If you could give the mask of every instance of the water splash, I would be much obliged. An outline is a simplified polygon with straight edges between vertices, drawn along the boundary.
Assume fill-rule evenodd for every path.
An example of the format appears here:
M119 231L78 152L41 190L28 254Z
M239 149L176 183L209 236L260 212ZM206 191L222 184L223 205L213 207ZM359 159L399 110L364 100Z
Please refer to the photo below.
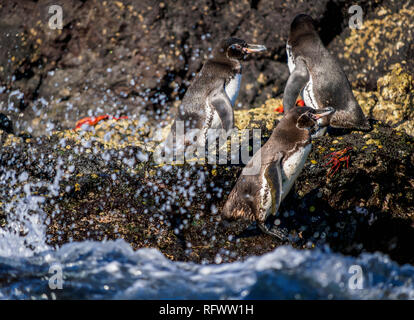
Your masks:
M24 259L0 258L0 278L8 276L13 268L11 284L0 289L0 298L35 299L59 298L70 299L414 299L414 266L400 266L381 254L364 254L357 258L349 257L319 249L308 251L298 250L288 246L279 247L274 251L259 257L252 257L243 262L237 262L218 265L200 265L192 263L174 262L167 259L156 249L141 249L134 252L124 240L100 242L87 241L65 244L59 250L46 252ZM49 269L52 263L60 265L63 271L64 279L62 290L50 290L48 280L51 275ZM350 275L349 267L356 264L361 266L364 272L364 289L350 289L348 283Z
M37 189L46 183L25 183L22 187L17 185L17 182L24 182L27 178L28 174L24 172L17 177L15 171L9 170L0 176L0 182L4 183L9 180L8 185L17 187L14 190L10 189L8 196L11 200L2 207L7 216L7 224L4 228L0 228L0 256L7 257L29 257L36 253L50 249L46 242L46 235L45 214L41 208L41 204L45 201L44 197L33 194L32 189Z

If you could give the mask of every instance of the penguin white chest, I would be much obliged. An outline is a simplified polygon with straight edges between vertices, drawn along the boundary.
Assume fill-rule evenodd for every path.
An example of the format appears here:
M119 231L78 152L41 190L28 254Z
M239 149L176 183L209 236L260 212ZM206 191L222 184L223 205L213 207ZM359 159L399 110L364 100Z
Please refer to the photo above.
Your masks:
M309 80L305 86L302 93L303 98L306 106L313 107L311 108L317 109L319 108L313 91L313 84L312 77L310 74L309 79Z
M294 153L287 159L284 162L282 166L282 186L283 190L282 201L289 192L295 181L301 172L313 145L309 144L301 148Z
M242 77L241 73L237 73L234 78L231 79L225 86L225 91L232 105L233 107L239 93L241 83L241 79Z
M320 108L314 95L312 78L311 75L308 82L305 86L302 93L303 98L306 106L307 106L311 107L315 109L319 109ZM322 136L324 135L326 131L326 127L323 127L318 129L316 133L312 135L313 138ZM318 119L317 122L320 126L323 122L323 119Z
M222 123L220 118L216 110L211 106L209 102L206 105L206 124L204 128L204 130L206 130L205 134L207 134L207 130L210 128L216 129L220 129L222 127Z
M286 45L286 49L288 60L288 64L289 72L292 73L295 68L295 64L292 51L292 47L290 45Z
M261 187L260 191L261 207L262 212L260 213L266 217L270 214L276 214L276 212L271 212L272 206L272 201L275 201L275 199L272 199L272 196L270 187L265 176L264 171L261 177Z
M300 174L305 164L312 147L310 143L292 154L288 159L283 162L282 167L282 200L286 197L297 178ZM271 212L272 208L272 201L277 201L272 198L270 187L265 176L263 171L261 178L261 183L262 183L260 191L261 201L262 214L266 217L270 214L276 214L276 212Z

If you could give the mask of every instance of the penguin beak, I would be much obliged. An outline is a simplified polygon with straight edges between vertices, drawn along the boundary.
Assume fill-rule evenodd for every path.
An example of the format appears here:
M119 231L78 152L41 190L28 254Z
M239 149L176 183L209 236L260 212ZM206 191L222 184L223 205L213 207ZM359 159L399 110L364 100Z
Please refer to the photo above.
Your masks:
M335 109L331 107L327 107L329 108L320 109L316 109L312 115L312 118L315 120L317 120L323 117L333 114L335 111Z
M266 51L268 49L263 45L252 44L248 44L246 45L248 46L243 48L244 53L250 54L250 53Z

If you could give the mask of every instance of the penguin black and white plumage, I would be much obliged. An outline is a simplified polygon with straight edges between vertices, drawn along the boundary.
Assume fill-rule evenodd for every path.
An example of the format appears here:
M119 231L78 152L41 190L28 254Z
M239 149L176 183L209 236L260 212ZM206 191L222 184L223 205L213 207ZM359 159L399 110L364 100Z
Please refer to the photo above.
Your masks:
M230 38L221 41L214 49L211 56L203 66L188 89L178 110L175 121L172 127L173 131L177 121L183 121L185 132L192 129L197 129L201 130L200 136L205 138L209 128L218 129L223 129L227 132L234 127L234 114L233 109L240 87L242 72L241 60L247 55L251 53L265 51L266 47L262 45L258 45L248 44L243 40L235 38Z
M274 130L268 141L264 145L252 158L243 170L228 198L223 208L223 216L228 219L236 219L241 218L256 222L263 232L285 241L286 235L280 229L270 230L265 225L267 217L271 214L276 215L281 202L285 198L301 171L311 150L311 130L318 126L318 120L328 117L336 111L332 108L316 109L304 106L291 108L284 116ZM259 174L251 175L246 174L246 170L250 170L254 166L260 166Z
M283 104L284 110L288 110L294 106L298 95L302 92L302 96L306 105L315 109L333 107L336 111L332 116L326 118L319 124L324 127L323 134L327 125L337 128L364 130L369 130L371 127L352 92L351 86L346 76L339 63L328 51L324 46L320 38L315 29L313 20L309 15L301 14L296 16L291 24L289 37L286 46L290 75L284 91Z

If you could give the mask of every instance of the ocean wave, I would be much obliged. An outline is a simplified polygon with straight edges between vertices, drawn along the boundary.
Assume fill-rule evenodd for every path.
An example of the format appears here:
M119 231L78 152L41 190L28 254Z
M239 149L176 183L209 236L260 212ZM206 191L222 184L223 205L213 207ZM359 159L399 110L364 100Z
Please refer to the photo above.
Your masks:
M244 261L214 265L201 265L193 263L175 262L166 259L158 249L142 249L135 251L123 240L99 242L86 241L66 244L56 250L48 250L29 257L0 257L0 298L5 299L414 299L414 267L410 265L400 266L381 253L363 254L358 257L343 256L328 249L298 250L288 246L280 247L265 255L250 257ZM49 285L57 266L63 272L62 289L51 290ZM360 266L362 273L362 289L354 288L352 266Z

